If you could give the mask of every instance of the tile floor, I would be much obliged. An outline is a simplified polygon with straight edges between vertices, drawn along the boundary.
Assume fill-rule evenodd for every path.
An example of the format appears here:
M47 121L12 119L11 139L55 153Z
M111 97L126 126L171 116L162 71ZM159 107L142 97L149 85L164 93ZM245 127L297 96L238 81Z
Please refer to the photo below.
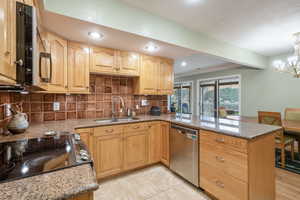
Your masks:
M190 184L184 181L180 178L161 165L156 165L151 167L139 170L122 176L118 176L100 183L100 187L95 193L94 200L211 200L204 193Z

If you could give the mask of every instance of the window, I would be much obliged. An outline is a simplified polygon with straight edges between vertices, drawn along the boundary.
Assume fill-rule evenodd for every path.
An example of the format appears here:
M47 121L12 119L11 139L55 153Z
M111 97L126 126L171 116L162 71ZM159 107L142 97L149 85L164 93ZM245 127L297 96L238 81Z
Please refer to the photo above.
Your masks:
M230 77L215 79L206 80L202 81L200 80L198 81L199 89L199 106L198 110L200 115L215 117L227 117L228 115L235 116L240 115L240 76L233 76L235 77Z
M174 87L174 91L173 95L170 96L170 104L169 102L171 112L181 113L186 114L191 114L192 108L192 102L191 104L192 98L192 82L184 82L182 83L175 83Z

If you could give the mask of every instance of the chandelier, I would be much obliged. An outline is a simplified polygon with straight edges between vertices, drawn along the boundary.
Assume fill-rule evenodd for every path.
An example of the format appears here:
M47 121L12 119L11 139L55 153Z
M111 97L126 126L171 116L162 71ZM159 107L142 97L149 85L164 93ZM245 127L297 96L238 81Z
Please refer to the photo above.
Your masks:
M300 32L293 34L294 40L294 55L288 58L287 61L277 60L273 63L276 70L280 72L286 72L294 75L294 77L299 78L300 78Z

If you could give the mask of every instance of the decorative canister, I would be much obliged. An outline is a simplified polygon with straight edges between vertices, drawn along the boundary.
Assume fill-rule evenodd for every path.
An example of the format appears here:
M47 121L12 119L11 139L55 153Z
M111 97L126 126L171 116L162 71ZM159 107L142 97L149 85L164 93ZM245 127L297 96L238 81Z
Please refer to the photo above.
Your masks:
M26 113L24 113L17 111L13 116L10 122L8 123L7 128L12 134L17 134L24 133L29 126L28 117Z

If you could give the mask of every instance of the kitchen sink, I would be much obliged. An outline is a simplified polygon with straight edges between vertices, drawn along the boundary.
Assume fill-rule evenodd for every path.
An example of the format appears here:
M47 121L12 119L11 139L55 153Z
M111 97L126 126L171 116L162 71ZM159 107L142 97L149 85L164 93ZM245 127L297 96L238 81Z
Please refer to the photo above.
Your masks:
M100 123L110 123L125 122L130 122L134 121L139 120L139 118L133 117L129 117L127 118L116 118L114 121L112 118L108 119L96 119L95 122Z

